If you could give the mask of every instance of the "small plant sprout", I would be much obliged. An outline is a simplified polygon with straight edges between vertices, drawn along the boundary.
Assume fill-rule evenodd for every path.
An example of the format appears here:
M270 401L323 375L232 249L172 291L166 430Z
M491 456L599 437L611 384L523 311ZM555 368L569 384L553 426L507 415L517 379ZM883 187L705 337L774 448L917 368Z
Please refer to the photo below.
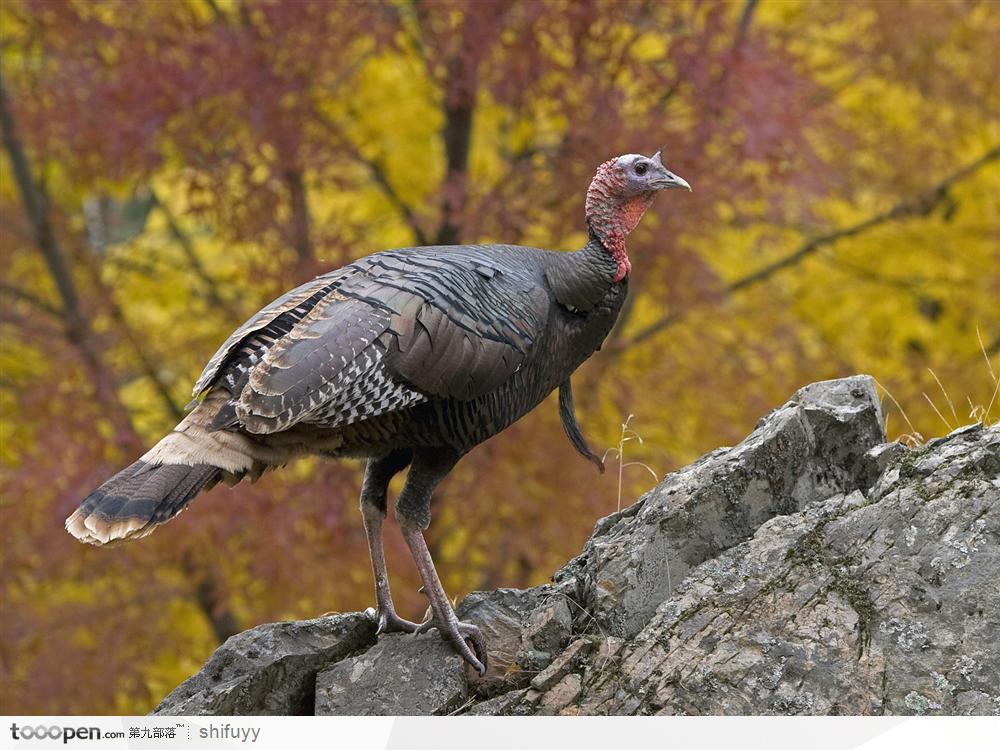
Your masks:
M617 511L621 510L623 475L624 468L635 466L643 467L653 477L654 481L658 481L658 476L649 466L644 463L636 461L625 462L625 443L635 440L642 445L644 441L636 431L629 426L634 417L633 413L629 415L621 425L620 437L616 447L609 448L604 454L603 459L607 458L610 453L617 457L619 466L618 471L617 504Z

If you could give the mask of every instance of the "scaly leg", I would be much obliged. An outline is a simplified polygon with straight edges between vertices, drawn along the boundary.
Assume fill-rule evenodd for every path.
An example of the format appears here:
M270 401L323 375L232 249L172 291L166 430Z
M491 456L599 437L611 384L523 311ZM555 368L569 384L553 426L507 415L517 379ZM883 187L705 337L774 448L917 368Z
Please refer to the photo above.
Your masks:
M416 632L420 633L436 627L444 639L449 640L462 657L481 674L485 674L487 663L487 651L484 639L478 627L458 620L444 590L423 536L423 530L429 525L431 496L434 488L454 465L458 458L454 453L442 451L423 451L416 454L405 486L396 504L396 516L415 562L423 584L423 590L431 602L432 618L419 626Z
M386 513L388 484L392 477L408 465L411 455L409 451L396 451L384 457L370 459L366 466L361 495L361 508L374 575L377 607L377 634L385 632L415 632L419 626L398 616L394 607L390 590L382 537L382 528Z
M413 556L423 583L423 589L429 598L433 615L431 619L421 624L415 632L420 633L436 627L443 637L450 641L463 658L476 669L481 675L485 673L488 660L485 640L477 626L471 623L459 621L450 603L441 583L421 530L418 526L407 524L402 526L403 534Z

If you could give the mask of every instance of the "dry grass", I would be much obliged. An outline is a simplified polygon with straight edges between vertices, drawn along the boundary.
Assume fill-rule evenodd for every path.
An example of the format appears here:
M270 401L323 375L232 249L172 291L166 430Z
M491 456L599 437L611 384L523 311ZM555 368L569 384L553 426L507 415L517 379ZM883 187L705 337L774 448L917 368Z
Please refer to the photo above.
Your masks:
M965 398L969 408L967 419L990 426L998 421L992 415L993 407L997 404L1000 393L1000 379L994 369L980 332L977 326L976 332L979 345L989 374L994 386L991 396L986 406L974 403L970 395ZM927 368L938 387L947 409L942 409L927 392L921 392L924 398L938 417L950 432L962 426L963 421L956 409L954 403L942 382L933 369ZM896 407L906 423L910 431L900 436L899 441L911 448L923 445L926 441L923 435L915 429L902 405L884 385L877 380L876 384ZM888 435L888 414L886 414L885 428Z
M649 466L644 463L636 461L625 462L624 456L626 443L635 440L643 445L643 440L639 434L629 426L635 415L629 414L625 421L621 425L620 437L616 447L609 448L603 455L602 460L606 460L609 454L614 454L618 460L617 507L617 512L621 510L623 483L623 473L625 468L636 466L644 468L653 478L654 482L659 480L658 475Z

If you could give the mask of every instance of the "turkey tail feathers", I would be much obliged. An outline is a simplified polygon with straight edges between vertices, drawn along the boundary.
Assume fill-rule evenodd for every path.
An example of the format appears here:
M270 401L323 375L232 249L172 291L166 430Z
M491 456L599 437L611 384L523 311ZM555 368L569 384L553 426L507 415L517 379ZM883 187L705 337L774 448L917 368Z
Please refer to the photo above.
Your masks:
M76 511L66 521L66 530L80 541L97 545L103 545L144 536L185 509L198 493L213 486L221 478L222 470L216 466L171 464L155 465L139 460L115 475L87 496Z

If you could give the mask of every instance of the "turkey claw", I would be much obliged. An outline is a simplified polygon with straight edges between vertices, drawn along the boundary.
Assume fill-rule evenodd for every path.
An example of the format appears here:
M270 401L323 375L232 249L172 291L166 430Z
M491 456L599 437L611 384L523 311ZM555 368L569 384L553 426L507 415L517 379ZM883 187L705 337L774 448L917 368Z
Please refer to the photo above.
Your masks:
M488 662L486 643L479 628L474 624L455 620L451 621L443 628L434 617L418 625L414 634L425 633L432 629L438 629L444 639L450 641L459 653L481 676L485 674Z
M420 626L397 615L395 611L391 609L377 611L376 618L377 626L376 631L376 635L387 633L399 632L410 633L416 632Z
M419 624L414 632L415 635L419 635L427 632L438 627L436 621L432 618Z

